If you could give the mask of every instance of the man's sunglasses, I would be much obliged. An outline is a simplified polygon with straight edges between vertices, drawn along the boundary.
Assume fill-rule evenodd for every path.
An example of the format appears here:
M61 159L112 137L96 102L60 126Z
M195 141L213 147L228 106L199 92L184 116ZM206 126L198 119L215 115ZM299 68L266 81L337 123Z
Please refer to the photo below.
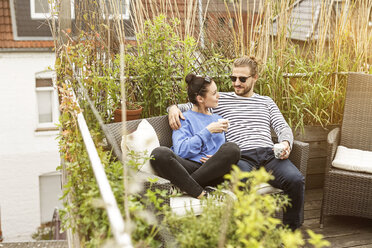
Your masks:
M243 83L245 83L248 78L252 77L253 76L243 77L230 76L230 78L232 82L236 82L236 81L239 77L239 81Z

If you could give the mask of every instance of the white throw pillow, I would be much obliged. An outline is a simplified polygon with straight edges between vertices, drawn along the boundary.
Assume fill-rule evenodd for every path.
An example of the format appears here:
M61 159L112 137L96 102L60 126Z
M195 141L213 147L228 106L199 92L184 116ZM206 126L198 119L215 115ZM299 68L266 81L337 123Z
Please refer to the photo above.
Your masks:
M346 170L361 172L363 172L372 173L372 152L369 151L365 151L357 149L352 149L342 146L338 146L335 158L332 163L332 166L338 168Z
M147 156L150 156L151 153L155 148L160 146L158 138L154 129L150 123L147 120L143 119L138 126L136 131L128 135L127 136L127 146L128 150L144 153L142 152L147 151ZM139 168L140 171L146 172L152 174L156 174L151 165L149 160L144 165ZM123 150L124 142L123 144L124 139L122 138L121 146Z

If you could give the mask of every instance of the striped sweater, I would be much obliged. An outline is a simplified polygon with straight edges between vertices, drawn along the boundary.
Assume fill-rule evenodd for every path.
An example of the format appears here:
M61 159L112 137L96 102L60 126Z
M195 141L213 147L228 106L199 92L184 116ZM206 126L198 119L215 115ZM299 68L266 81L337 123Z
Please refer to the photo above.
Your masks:
M278 137L279 142L287 140L292 148L293 138L293 134L291 130L277 106L271 98L267 96L262 96L256 93L251 97L242 97L237 95L233 92L220 92L220 95L218 107L213 109L213 113L218 114L224 118L229 120L230 124L229 130L226 134L226 140L237 144L242 151L263 147L273 147L273 143L271 137L271 127ZM178 104L179 109L183 112L192 108L192 103Z

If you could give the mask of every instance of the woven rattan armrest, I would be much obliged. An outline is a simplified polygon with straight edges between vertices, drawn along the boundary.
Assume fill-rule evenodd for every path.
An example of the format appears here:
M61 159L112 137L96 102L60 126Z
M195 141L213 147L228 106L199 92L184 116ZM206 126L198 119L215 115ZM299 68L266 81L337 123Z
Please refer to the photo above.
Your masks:
M291 153L290 154L289 158L293 164L297 167L305 178L306 180L306 174L307 166L309 155L309 144L301 141L294 140Z
M135 175L137 180L141 182L143 186L144 187L142 192L145 193L149 189L152 191L160 190L163 191L167 191L167 195L169 195L173 192L174 186L170 181L161 177L141 171L137 171ZM169 205L170 201L169 197L167 197L163 198L164 202L162 203Z
M291 152L289 158L292 163L296 166L305 178L306 179L307 164L309 156L309 144L301 141L295 140L294 139ZM278 138L276 137L275 133L271 132L273 136L272 139L274 143L278 142Z
M331 167L332 162L335 156L336 151L340 141L340 128L338 127L329 132L327 138L327 159L326 168L325 172L327 173Z

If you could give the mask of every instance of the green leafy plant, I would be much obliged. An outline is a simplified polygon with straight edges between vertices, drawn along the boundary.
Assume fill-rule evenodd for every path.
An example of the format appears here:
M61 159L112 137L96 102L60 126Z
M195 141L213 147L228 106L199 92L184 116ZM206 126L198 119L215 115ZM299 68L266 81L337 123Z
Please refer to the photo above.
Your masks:
M53 222L48 222L42 224L38 227L36 232L32 234L32 238L35 240L52 240L53 238L54 227L52 223Z
M174 234L177 241L180 247L196 247L200 248L217 247L226 247L230 248L241 247L280 247L281 243L285 247L301 247L305 242L300 231L293 232L282 226L280 220L274 217L276 212L289 204L287 197L276 195L261 195L257 193L258 185L273 178L262 167L260 170L249 172L242 172L235 166L232 173L226 177L230 180L230 189L236 194L237 200L228 199L224 201L217 201L212 198L204 199L203 212L200 216L196 216L192 210L182 217L176 215L168 212L165 219L170 228L170 232ZM328 242L323 240L321 235L316 235L314 233L309 242L316 247L323 247L330 246ZM248 185L241 182L241 178L247 178Z
M196 41L191 37L187 37L183 39L175 32L176 27L181 23L176 19L170 23L166 22L165 16L160 15L152 20L146 20L143 31L137 34L137 44L135 53L127 53L126 60L127 75L137 75L132 81L139 90L138 98L144 108L144 117L155 116L161 115L166 113L166 108L172 104L179 102L184 102L186 99L186 90L184 78L193 68L195 59L192 55L196 47Z
M77 233L80 239L81 246L86 247L96 247L101 245L104 241L112 238L112 235L106 211L102 202L96 180L94 176L83 140L78 128L76 115L81 112L80 109L72 99L71 90L62 82L59 89L61 101L60 108L62 112L60 117L61 127L62 131L59 138L60 151L63 156L65 173L68 180L64 187L63 198L66 200L64 204L64 209L60 210L60 214L64 229L70 228ZM140 187L135 181L131 181L132 191L129 197L129 207L131 218L133 223L132 238L134 243L139 242L145 246L150 247L159 247L159 241L155 239L157 232L156 223L150 221L146 216L151 216L151 213L146 214L146 203L142 201L138 193ZM111 151L107 150L102 146L98 146L97 150L99 155L120 210L124 214L124 200L123 167L121 163L113 158ZM90 120L88 124L93 140L97 144L103 144L103 136L100 129L94 120L92 111L87 107L83 110L86 120ZM129 158L128 165L135 167L139 166L140 161L148 161L146 156L129 153ZM82 106L88 106L83 101L79 103ZM58 70L57 73L64 73Z

